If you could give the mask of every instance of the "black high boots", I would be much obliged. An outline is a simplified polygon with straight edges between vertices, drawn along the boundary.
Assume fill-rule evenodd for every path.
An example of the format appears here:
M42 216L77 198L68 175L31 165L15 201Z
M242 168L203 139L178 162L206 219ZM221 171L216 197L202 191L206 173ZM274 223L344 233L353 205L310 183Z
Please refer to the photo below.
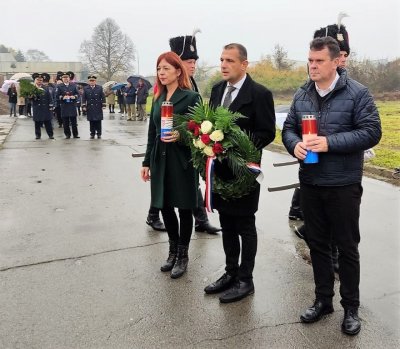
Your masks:
M172 270L176 261L178 250L178 242L169 240L169 254L167 259L163 265L161 266L160 270L164 272Z
M181 277L186 271L189 259L188 256L188 250L189 246L179 245L178 246L177 258L176 260L171 273L171 278L175 279Z

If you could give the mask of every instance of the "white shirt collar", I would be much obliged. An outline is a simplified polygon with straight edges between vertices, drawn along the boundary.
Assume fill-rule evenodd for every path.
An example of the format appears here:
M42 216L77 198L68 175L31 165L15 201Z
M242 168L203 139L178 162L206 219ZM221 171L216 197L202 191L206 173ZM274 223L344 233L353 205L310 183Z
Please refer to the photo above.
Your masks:
M243 78L238 81L237 83L233 84L233 85L228 82L227 84L221 100L221 105L222 105L226 95L228 91L228 87L231 86L235 87L235 91L234 89L231 94L232 99L232 103L238 94L240 89L242 86L247 76L247 74L245 74Z
M337 71L336 74L335 78L331 84L327 89L322 89L318 87L317 83L315 83L316 90L320 96L321 97L323 97L330 93L335 87L339 78L339 75Z
M243 78L238 81L237 83L233 84L233 85L228 82L226 88L228 88L228 86L233 86L237 89L235 91L241 90L240 89L242 86L247 76L246 73Z

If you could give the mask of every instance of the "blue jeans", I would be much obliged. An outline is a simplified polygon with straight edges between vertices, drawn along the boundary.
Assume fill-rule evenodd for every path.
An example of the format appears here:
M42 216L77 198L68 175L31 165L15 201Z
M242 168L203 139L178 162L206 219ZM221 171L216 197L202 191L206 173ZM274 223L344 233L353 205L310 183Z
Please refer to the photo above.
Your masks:
M13 113L15 117L16 115L16 103L9 103L10 109L10 115L11 117Z

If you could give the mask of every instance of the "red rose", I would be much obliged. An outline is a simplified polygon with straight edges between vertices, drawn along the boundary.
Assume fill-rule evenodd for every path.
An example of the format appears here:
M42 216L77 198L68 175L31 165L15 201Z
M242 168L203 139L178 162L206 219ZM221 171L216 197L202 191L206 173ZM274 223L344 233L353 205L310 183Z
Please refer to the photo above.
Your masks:
M190 120L187 125L187 128L192 131L193 131L198 127L199 127L195 121L194 120Z
M224 150L224 149L221 143L216 142L213 147L212 149L213 149L214 154L218 154L223 152Z
M205 145L206 143L206 145L210 143L210 138L208 134L202 134L201 136L201 140Z
M193 133L195 137L199 136L200 127L196 127L193 132Z

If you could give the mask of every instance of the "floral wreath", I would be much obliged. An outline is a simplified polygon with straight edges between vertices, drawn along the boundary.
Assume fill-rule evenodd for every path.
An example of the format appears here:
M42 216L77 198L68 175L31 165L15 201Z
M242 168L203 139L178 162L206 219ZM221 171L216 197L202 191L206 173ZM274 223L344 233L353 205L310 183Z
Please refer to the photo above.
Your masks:
M190 112L185 115L174 115L175 129L179 131L181 140L189 146L191 150L193 165L199 172L201 176L206 182L206 198L205 198L207 209L207 185L214 192L219 194L223 199L227 200L239 198L248 194L257 186L257 177L261 171L258 164L261 159L261 151L258 150L247 134L242 131L235 121L240 118L244 118L246 116L231 112L227 109L220 107L213 109L206 104L198 104L194 107L190 107ZM212 169L213 165L213 161L221 161L226 160L227 165L234 175L234 179L225 181L214 175Z

